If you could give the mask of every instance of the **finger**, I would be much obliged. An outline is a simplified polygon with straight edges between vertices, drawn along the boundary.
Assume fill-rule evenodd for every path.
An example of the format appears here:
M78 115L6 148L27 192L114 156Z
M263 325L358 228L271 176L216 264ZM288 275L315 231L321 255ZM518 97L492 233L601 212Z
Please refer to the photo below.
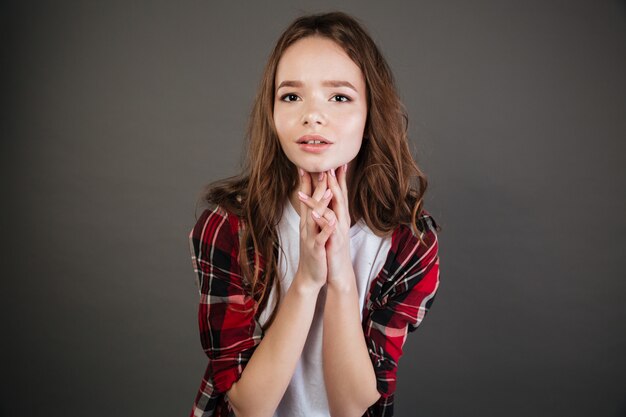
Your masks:
M326 225L316 237L315 240L315 244L319 247L323 247L325 248L326 243L329 238L333 233L335 230L336 226L336 222L328 222Z
M318 179L318 183L314 191L312 196L316 201L320 201L323 197L324 193L326 192L327 186L327 176L323 171L321 174L320 172Z
M308 195L310 195L312 186L312 181L310 173L307 172L301 168L298 168L300 183L299 182L300 187L299 190Z
M311 191L311 178L309 173L305 171L301 168L299 168L300 182L300 192L306 195L309 195ZM303 228L310 222L307 221L308 215L308 210L306 205L301 202L300 205L300 227ZM314 232L314 227L306 227L309 232Z
M337 221L337 217L334 211L330 209L326 209L323 216L318 213L317 210L311 210L311 216L318 226L321 228L325 227L329 223L335 224Z
M338 179L331 170L331 175L328 176L329 189L330 189L333 195L334 201L332 208L336 214L339 219L347 219L348 212L347 201L341 188ZM334 172L337 174L337 171Z
M344 164L342 167L341 171L337 178L341 189L343 191L346 202L347 207L348 199L347 174L348 166L348 164Z
M344 164L341 175L338 175L340 188L342 189L344 197L344 208L346 212L346 217L350 223L351 221L350 216L349 201L349 197L347 182L348 164Z
M303 203L310 209L314 211L322 217L323 217L332 198L333 194L330 189L326 189L326 190L320 201L318 201L313 198L308 196L302 192L298 192L298 197L301 203Z

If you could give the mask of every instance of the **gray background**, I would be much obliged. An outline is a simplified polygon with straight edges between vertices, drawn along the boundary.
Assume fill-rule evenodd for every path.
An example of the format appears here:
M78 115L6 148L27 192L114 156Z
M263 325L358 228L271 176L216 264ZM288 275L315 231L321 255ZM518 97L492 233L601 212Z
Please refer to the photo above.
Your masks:
M298 14L339 8L361 18L388 58L410 116L410 137L431 183L426 205L440 224L441 290L426 322L408 340L398 376L397 416L626 416L625 200L626 74L626 6L618 1L456 1L374 2L284 1L265 6L238 2L64 1L3 3L1 20L3 41L2 204L2 416L187 416L206 364L197 334L197 296L186 237L194 222L195 202L202 184L238 172L244 128L265 59L280 32Z

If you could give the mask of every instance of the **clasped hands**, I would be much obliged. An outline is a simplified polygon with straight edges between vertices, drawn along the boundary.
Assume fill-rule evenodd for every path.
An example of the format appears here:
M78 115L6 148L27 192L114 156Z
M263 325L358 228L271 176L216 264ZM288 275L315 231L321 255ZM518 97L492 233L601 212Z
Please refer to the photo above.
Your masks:
M299 168L300 180L300 188L298 192L298 197L300 201L300 256L299 269L321 287L325 284L335 285L345 287L351 284L349 280L354 281L354 274L351 261L349 232L351 224L348 202L348 194L346 177L347 164L335 169L319 173L317 185L313 191L311 174Z

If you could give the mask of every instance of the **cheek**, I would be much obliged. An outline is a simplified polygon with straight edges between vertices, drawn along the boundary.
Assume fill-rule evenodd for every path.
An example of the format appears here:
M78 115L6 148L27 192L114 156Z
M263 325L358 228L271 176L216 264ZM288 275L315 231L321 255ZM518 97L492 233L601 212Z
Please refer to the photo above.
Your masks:
M351 136L358 136L362 137L366 121L366 112L357 112L351 111L341 115L341 127L344 133L344 134L348 134Z
M274 124L277 131L280 135L285 133L290 128L293 123L293 115L289 114L291 113L279 107L275 108L274 115Z
M275 127L278 129L281 124L281 120L282 118L280 109L275 106L273 110L273 119Z
M291 117L288 112L280 109L275 109L273 117L274 127L276 131L280 145L283 151L291 161L290 155L291 151L289 144L292 141L295 134Z

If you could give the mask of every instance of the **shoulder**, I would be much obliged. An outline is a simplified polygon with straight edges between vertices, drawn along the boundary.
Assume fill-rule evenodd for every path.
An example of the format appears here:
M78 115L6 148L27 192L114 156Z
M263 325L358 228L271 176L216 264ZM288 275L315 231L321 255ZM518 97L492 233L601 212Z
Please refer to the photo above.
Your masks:
M212 204L203 210L190 232L189 237L198 254L202 247L211 246L220 246L226 248L238 245L238 238L241 225L240 217L226 210L218 204Z
M403 224L394 229L391 241L391 246L388 252L384 268L378 278L378 289L371 294L375 303L384 304L387 297L392 297L396 294L402 294L417 286L421 283L422 285L431 284L436 286L436 282L426 283L431 280L431 273L435 273L439 263L437 225L431 215L423 210L417 220L418 231L414 231L410 225Z
M432 216L423 210L417 220L418 231L414 231L410 225L402 224L393 230L391 245L386 258L384 267L372 284L369 297L368 307L381 310L384 306L391 305L391 310L399 308L405 309L409 306L421 306L424 299L431 304L439 282L439 264L437 224ZM412 310L411 316L419 317L420 312ZM418 323L417 318L412 323Z
M434 218L428 211L422 210L416 221L417 227L416 231L409 225L403 224L399 226L393 231L392 238L391 251L400 262L404 264L412 259L419 260L428 255L429 259L437 255L438 249L438 231L439 227Z

